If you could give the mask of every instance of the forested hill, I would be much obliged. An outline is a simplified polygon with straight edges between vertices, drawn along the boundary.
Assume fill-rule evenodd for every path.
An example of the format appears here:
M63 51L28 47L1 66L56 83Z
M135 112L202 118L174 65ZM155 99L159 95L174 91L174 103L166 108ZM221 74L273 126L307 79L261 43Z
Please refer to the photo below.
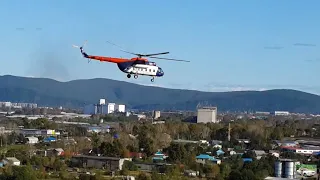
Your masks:
M128 108L141 109L177 110L195 110L198 103L205 102L209 104L218 106L218 111L271 111L280 110L293 112L320 113L320 96L295 90L281 90L257 91L227 92L205 92L186 90L169 89L139 85L125 82L99 78L95 79L81 80L75 80L67 82L59 82L51 79L43 78L35 78L19 77L7 75L0 77L0 101L23 102L33 102L43 106L57 106L82 107L86 104L92 103L96 103L100 98L104 98L111 102L122 103L126 104Z

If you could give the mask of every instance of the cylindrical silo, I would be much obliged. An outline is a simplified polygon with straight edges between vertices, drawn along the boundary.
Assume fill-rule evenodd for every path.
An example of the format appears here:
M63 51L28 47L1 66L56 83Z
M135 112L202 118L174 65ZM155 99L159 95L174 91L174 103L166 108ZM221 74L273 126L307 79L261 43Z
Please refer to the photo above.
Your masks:
M276 161L275 164L275 177L281 177L282 175L282 162L280 161Z
M289 161L285 162L285 178L288 178L293 179L294 171L294 162L292 161Z

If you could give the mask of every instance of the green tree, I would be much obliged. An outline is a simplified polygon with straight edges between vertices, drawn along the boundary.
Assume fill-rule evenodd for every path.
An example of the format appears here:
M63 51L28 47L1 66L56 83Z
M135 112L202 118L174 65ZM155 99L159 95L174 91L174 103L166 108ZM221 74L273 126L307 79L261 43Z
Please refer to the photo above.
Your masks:
M154 151L155 151L153 146L154 142L153 141L150 137L151 132L148 132L148 127L146 126L141 126L139 130L138 136L139 144L139 149L143 149L143 151L148 157L152 155L153 155Z
M185 147L181 144L173 143L166 149L166 153L167 152L169 157L168 159L173 162L183 162L183 159L186 158L187 158L187 153Z
M33 171L31 166L29 165L25 166L14 166L13 169L13 176L15 180L36 180L37 178L35 172L36 171Z
M142 172L137 176L137 180L151 180L151 177L150 176L143 172Z
M135 162L129 161L124 161L123 168L125 168L131 171L137 171L138 169L138 167L133 163Z
M222 163L220 167L220 173L223 179L227 179L229 176L231 172L231 168L229 164L227 163Z
M241 177L238 179L243 180L258 180L258 179L255 175L252 170L244 169L241 173Z
M232 170L229 176L229 180L239 180L242 174L241 173L239 170Z

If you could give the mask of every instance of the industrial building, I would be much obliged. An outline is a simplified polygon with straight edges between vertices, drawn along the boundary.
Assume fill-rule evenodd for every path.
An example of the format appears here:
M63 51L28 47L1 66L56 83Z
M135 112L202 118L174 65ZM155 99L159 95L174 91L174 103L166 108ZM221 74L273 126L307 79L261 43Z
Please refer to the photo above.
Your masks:
M203 108L198 108L197 113L197 123L217 123L217 107L201 107Z
M26 143L29 144L37 144L39 141L40 140L36 137L26 137Z
M23 103L17 102L19 103L5 102L0 102L0 106L2 107L6 107L19 108L37 108L37 104L35 103Z
M116 112L125 112L125 105L113 103L106 103L106 100L104 99L100 99L98 104L91 104L84 107L84 109L83 113L86 114L90 115L97 114L110 114Z
M73 167L90 168L96 168L101 169L101 168L113 171L118 170L122 170L122 167L125 160L128 160L123 158L110 157L92 156L79 155L77 156L73 156L71 159L71 163Z
M287 111L275 111L274 114L276 116L287 116L291 114Z
M282 178L284 178L293 179L297 177L296 170L296 166L300 164L300 162L289 159L281 159L275 162L275 177Z
M34 137L41 136L56 136L60 135L60 132L58 131L47 129L42 129L44 130L38 129L19 129L18 132L19 133L23 134L25 136L36 136Z
M160 118L161 114L161 112L159 111L153 111L153 116L152 114L153 118L153 119L157 119Z

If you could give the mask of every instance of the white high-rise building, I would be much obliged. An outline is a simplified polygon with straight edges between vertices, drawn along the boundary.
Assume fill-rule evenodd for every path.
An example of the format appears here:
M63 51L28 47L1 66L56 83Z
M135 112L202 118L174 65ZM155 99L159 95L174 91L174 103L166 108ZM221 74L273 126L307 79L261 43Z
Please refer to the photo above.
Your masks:
M153 111L153 117L154 119L158 119L161 115L161 112L159 111Z
M100 99L99 104L101 105L105 105L106 104L106 100L104 99Z
M116 104L114 103L108 103L108 114L113 113L116 109Z
M197 118L197 123L217 123L217 107L202 107L204 108L200 108L198 109Z
M116 105L116 109L119 113L120 112L124 113L125 111L125 105L118 104Z

